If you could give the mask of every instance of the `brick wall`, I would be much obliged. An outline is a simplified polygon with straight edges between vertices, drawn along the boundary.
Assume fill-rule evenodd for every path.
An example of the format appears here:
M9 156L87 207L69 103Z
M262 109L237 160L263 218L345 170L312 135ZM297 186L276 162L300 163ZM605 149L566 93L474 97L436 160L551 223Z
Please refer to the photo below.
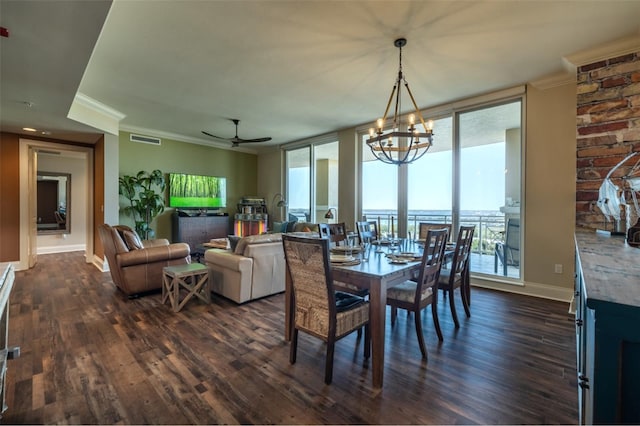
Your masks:
M640 152L640 51L635 53L579 67L577 74L577 174L576 197L576 225L604 229L613 229L610 223L605 224L604 216L596 205L599 188L608 172L630 152ZM640 157L636 156L614 172L612 181L617 185L622 186L620 178ZM633 213L631 223L635 223L636 217Z

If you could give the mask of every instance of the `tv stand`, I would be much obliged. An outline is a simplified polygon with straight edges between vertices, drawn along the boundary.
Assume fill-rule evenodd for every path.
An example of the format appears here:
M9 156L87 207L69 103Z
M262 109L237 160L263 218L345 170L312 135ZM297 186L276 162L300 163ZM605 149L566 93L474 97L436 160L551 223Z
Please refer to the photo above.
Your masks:
M172 217L172 242L184 242L189 244L192 254L196 252L198 246L213 239L222 238L226 238L230 233L230 224L228 215L224 214L207 214L203 216L199 215L192 216L184 215L185 211L176 211Z

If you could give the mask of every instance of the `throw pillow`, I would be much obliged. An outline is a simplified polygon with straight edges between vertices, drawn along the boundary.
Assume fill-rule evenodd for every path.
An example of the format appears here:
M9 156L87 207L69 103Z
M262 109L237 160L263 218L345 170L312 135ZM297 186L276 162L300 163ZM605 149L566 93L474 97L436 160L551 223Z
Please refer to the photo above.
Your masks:
M144 247L139 237L135 231L130 231L127 230L123 231L123 236L126 244L130 251L131 250L143 249Z
M287 221L283 222L282 222L280 230L278 232L282 233L286 233L289 222L285 222Z
M231 251L235 252L237 245L241 237L232 235L228 235L229 242Z

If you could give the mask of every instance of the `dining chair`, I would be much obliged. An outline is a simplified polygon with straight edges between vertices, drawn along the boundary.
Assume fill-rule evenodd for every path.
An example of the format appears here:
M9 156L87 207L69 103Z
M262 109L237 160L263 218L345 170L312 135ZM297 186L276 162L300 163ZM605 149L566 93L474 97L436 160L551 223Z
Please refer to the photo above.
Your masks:
M445 229L439 230L429 230L426 236L425 247L433 247L433 250L424 250L421 262L420 272L416 281L409 280L387 289L387 305L391 306L391 322L393 327L396 320L398 307L414 313L416 332L423 359L427 359L427 353L422 328L421 311L429 305L431 306L433 320L439 341L444 341L440 326L437 311L438 281L444 258L445 247L449 232Z
M343 245L347 245L348 237L345 222L339 223L319 223L318 225L320 237L328 239L332 243L331 245L335 244L336 246Z
M318 225L320 237L326 239L330 242L330 247L333 244L339 245L340 243L347 244L348 238L346 231L346 227L344 223L329 224L325 223L319 223ZM341 291L357 295L361 297L366 297L369 293L368 289L363 289L349 283L338 281L334 281L334 285L335 289Z
M363 245L365 241L372 242L378 239L377 225L375 221L359 221L355 223L358 237L358 241Z
M504 242L497 242L495 246L494 261L494 273L498 273L498 266L499 260L503 268L503 275L507 277L508 266L513 266L519 269L520 257L520 218L509 218L507 223Z
M451 268L441 270L438 286L442 289L444 294L448 294L450 309L456 329L460 327L455 306L454 294L456 289L460 287L461 298L466 315L470 318L470 306L469 259L472 242L475 229L475 225L471 226L461 226L458 233L454 250Z
M329 261L329 239L316 239L291 236L286 234L282 236L286 264L293 291L293 311L294 321L291 338L290 357L290 364L296 363L298 332L302 331L327 343L325 366L325 383L330 385L333 375L333 363L335 342L350 333L364 327L364 358L369 359L370 353L369 302L363 298L343 292L335 291Z
M418 239L422 240L426 239L427 234L429 230L433 230L445 228L448 230L448 234L451 238L452 228L452 223L438 223L424 222L420 222L418 232Z

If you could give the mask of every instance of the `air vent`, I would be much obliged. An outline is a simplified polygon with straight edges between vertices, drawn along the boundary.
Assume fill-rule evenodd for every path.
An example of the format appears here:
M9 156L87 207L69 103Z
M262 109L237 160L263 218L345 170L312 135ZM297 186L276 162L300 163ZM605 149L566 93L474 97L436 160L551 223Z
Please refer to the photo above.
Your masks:
M153 137L145 136L140 135L130 134L130 141L134 142L145 143L155 145L161 145L161 140L162 139Z

